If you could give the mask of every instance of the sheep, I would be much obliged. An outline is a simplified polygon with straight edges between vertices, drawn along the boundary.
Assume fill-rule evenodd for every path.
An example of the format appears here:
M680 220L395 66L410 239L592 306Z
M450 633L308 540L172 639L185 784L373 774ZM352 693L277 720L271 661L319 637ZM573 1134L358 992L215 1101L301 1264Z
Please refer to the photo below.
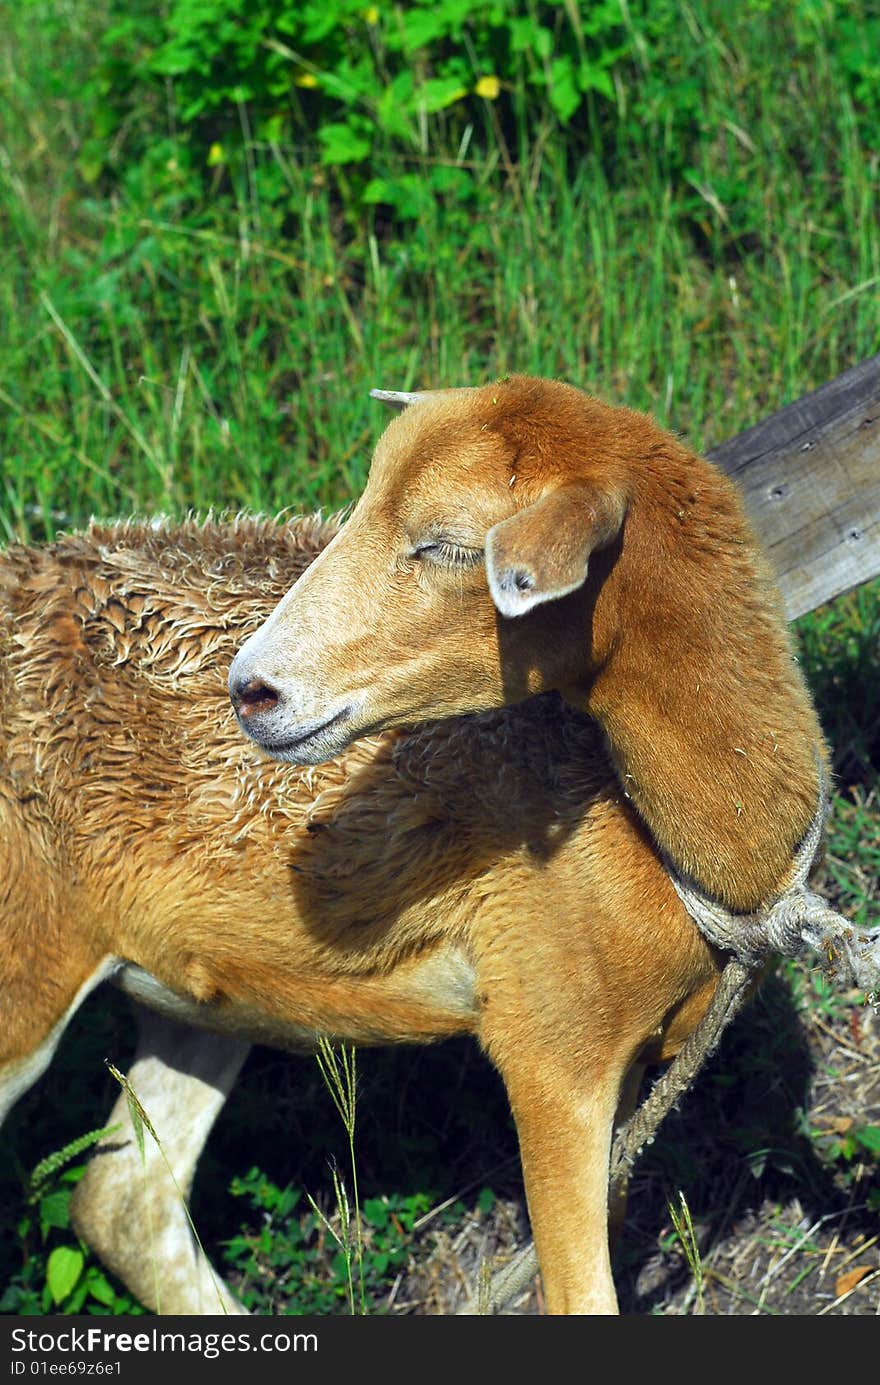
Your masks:
M388 554L358 525L307 517L281 524L244 516L227 521L97 524L44 546L11 546L0 558L0 1116L45 1070L72 1014L92 989L108 980L131 996L141 1017L141 1040L129 1074L186 1193L205 1139L252 1041L307 1052L321 1036L359 1044L426 1043L472 1034L501 1073L515 1117L529 1208L550 1313L612 1313L617 1310L608 1243L608 1163L615 1116L625 1111L644 1064L670 1058L699 1022L716 988L723 958L692 925L658 849L608 752L602 726L506 654L510 694L541 693L508 708L495 707L487 684L479 711L443 705L443 719L385 730L359 722L358 739L312 765L286 763L242 736L227 695L226 673L291 585L329 571L351 524L375 559L362 588L332 592L320 626L328 642L351 611L353 661L364 660L373 641L413 675L414 701L406 716L420 718L440 691L419 676L420 638L412 627L395 635L390 617L364 631L365 588L387 583ZM72 1216L80 1234L148 1307L171 1314L237 1312L241 1306L194 1245L173 1184L148 1140L146 1192L123 1095L110 1119L127 1127L93 1157L75 1195ZM428 551L391 562L402 584L429 609ZM466 609L476 570L460 560L447 580L454 607ZM463 687L483 654L476 639L454 667ZM255 699L245 729L268 724ZM461 545L466 535L446 532L431 542Z
M423 721L527 705L530 698L556 693L565 706L588 716L599 734L594 749L615 772L608 798L631 809L645 845L708 940L738 957L742 980L769 950L798 951L806 944L845 962L857 983L874 990L880 977L880 936L861 937L806 887L821 840L827 804L828 751L793 649L782 603L731 482L647 415L605 404L560 381L515 376L484 386L399 396L404 408L378 441L364 492L343 529L239 651L229 671L229 691L243 732L277 761L318 766L362 736ZM545 1149L552 1116L570 1128L570 1105L595 1090L596 1070L584 1064L559 1107L562 1087L531 1067L525 1089L508 1068L535 1039L530 1019L491 1000L480 1031L485 1047L505 1076L517 1120L529 1210L550 1312L587 1311L613 1303L608 1278L602 1297L580 1285L559 1234L554 1193L575 1171L565 1154L548 1169ZM585 927L605 933L606 961L613 968L630 947L616 893L596 914L585 890ZM549 949L584 980L565 927L537 942L522 971L543 965ZM596 864L607 890L623 884L634 864L611 842ZM670 946L668 910L662 905L646 927L655 949L645 984ZM587 1245L585 1218L577 1213L575 1244ZM607 1129L610 1100L591 1120ZM547 995L548 1012L557 1023L560 1010Z

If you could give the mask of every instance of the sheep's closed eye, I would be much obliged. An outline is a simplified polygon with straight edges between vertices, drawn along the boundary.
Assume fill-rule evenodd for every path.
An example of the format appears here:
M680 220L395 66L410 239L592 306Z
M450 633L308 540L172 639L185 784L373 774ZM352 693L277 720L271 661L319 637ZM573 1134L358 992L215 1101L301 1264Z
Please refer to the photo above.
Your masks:
M421 542L415 545L411 557L445 567L465 568L475 565L483 559L484 553L482 548L469 547L444 538L438 538Z

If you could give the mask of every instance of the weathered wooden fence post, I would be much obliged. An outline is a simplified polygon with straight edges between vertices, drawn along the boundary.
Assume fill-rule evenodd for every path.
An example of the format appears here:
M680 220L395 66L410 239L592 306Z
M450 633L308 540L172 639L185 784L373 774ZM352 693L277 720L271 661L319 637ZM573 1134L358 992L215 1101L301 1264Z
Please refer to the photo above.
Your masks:
M880 352L706 454L740 486L751 519L776 572L790 620L880 573Z

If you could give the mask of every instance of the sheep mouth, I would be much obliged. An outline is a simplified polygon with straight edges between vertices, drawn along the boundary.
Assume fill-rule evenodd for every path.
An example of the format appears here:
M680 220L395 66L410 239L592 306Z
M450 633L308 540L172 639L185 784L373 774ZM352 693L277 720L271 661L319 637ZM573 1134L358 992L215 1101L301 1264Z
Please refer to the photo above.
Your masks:
M317 764L333 757L348 741L349 737L327 736L351 718L351 706L347 706L325 718L305 723L298 727L293 734L282 737L255 736L249 727L244 726L265 752L273 758L282 762L306 764Z

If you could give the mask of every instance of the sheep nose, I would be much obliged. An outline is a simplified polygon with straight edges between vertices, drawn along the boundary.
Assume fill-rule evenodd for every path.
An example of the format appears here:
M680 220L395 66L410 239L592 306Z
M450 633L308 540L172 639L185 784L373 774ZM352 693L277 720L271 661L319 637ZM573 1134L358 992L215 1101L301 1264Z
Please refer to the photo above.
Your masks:
M236 682L230 689L230 696L237 715L243 719L256 714L272 710L280 700L280 693L269 684L257 677Z

